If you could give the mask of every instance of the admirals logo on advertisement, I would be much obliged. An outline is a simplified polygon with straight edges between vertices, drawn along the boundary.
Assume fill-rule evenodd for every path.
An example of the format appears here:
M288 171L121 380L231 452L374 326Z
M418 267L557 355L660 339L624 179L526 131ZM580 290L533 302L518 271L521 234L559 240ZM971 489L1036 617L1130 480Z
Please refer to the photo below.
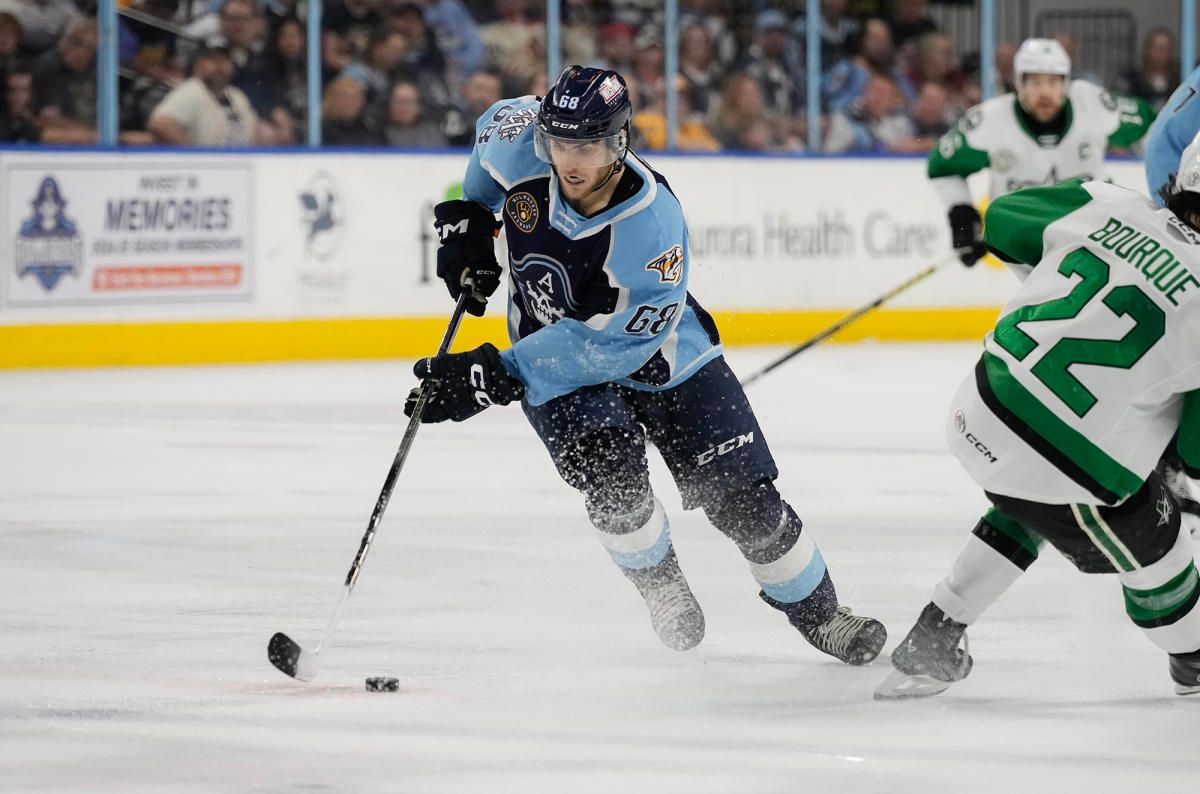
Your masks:
M528 233L534 229L539 219L539 210L538 205L532 194L525 192L520 192L509 197L505 204L506 213L520 231Z
M513 261L511 269L517 284L519 294L526 313L544 325L551 325L562 319L568 311L576 311L578 306L574 299L562 264L551 258L540 254L531 254L519 260Z
M677 245L660 255L646 265L646 270L658 273L661 283L679 284L683 274L683 253L681 245Z
M83 241L75 222L65 213L67 202L62 194L57 181L53 176L44 176L31 203L32 210L29 217L21 222L16 236L14 248L14 262L18 278L33 276L46 292L52 291L63 277L69 274L76 278L80 276L83 263Z
M62 154L50 159L36 155L5 155L0 169L0 255L4 273L2 295L5 306L38 307L71 304L180 302L192 298L248 300L252 292L253 165L247 160L190 159L184 162L122 154Z
M323 171L314 175L304 186L298 196L301 209L301 221L304 238L304 250L309 257L324 262L334 255L340 247L345 232L345 217L341 191L332 176Z

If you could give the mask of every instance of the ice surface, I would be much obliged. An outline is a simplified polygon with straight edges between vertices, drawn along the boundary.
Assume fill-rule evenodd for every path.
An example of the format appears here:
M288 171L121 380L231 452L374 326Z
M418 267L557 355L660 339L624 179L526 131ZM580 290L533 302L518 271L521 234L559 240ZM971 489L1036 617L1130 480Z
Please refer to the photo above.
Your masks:
M698 650L680 655L659 646L633 587L614 569L589 528L579 497L561 482L518 409L493 409L466 424L423 428L317 682L289 681L266 662L265 642L278 629L312 648L323 630L404 427L401 405L412 380L405 362L213 368L51 371L0 373L0 792L755 792L818 792L1135 791L1195 788L1200 770L1200 700L1173 696L1164 658L1123 616L1120 589L1113 577L1083 577L1051 552L971 632L976 671L944 695L920 702L878 703L870 698L887 665L851 669L817 653L762 602L737 550L697 513L684 513L663 466L654 464L657 489L670 511L679 557L708 616L708 636ZM750 394L783 474L778 484L821 545L845 602L888 623L894 644L907 630L984 507L983 498L942 447L945 404L979 352L976 345L858 345L815 348L755 385ZM748 373L780 350L731 351L734 368ZM399 676L399 693L365 693L365 676Z

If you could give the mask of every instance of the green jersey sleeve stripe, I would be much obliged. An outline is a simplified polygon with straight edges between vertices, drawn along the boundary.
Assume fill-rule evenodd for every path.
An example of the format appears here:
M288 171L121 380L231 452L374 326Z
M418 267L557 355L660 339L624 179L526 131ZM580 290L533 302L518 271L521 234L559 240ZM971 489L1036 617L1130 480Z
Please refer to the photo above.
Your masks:
M951 176L965 177L989 167L990 159L988 152L972 148L967 142L965 134L956 127L945 133L930 153L927 164L927 174L930 179Z
M1000 357L985 351L976 370L976 383L983 400L997 417L1053 465L1105 504L1112 505L1134 493L1142 486L1143 480L1064 422L1022 385L1012 374L1007 365Z
M984 228L984 241L990 249L999 253L1005 260L1035 266L1043 254L1043 235L1047 226L1090 202L1093 198L1082 186L1082 180L1076 179L1050 186L1023 189L998 198L991 202L986 212Z
M1142 98L1120 97L1118 101L1119 122L1118 127L1108 138L1109 145L1114 147L1127 148L1147 134L1156 116L1154 110Z

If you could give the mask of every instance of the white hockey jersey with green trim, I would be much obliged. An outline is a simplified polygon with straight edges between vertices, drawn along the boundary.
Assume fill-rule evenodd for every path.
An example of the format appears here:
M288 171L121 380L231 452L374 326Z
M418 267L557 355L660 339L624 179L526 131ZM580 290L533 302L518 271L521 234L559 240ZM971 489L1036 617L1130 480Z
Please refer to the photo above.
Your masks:
M1087 81L1073 81L1069 86L1065 111L1070 117L1063 135L1038 137L1029 129L1019 111L1015 94L1000 95L969 109L957 125L942 137L928 159L928 175L947 207L972 203L965 179L967 175L989 168L989 198L994 199L1025 187L1045 185L1069 179L1106 180L1105 155L1109 146L1127 147L1145 135L1154 119L1153 110L1141 99L1118 97Z
M1200 472L1200 314L1200 234L1138 193L1104 183L1073 181L1020 191L993 201L987 210L985 241L1000 258L1031 267L1018 292L1006 305L977 366L955 395L946 428L950 449L985 491L1051 504L1115 504L1139 490L1178 428L1179 451L1190 474Z

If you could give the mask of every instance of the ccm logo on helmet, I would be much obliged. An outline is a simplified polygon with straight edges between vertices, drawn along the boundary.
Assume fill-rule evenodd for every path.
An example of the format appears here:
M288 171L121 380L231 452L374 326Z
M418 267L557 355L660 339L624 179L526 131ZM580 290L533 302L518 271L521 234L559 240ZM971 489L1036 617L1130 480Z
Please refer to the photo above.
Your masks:
M558 128L567 129L578 129L580 125L577 123L568 123L560 122L556 120L551 120L550 122L551 126Z

